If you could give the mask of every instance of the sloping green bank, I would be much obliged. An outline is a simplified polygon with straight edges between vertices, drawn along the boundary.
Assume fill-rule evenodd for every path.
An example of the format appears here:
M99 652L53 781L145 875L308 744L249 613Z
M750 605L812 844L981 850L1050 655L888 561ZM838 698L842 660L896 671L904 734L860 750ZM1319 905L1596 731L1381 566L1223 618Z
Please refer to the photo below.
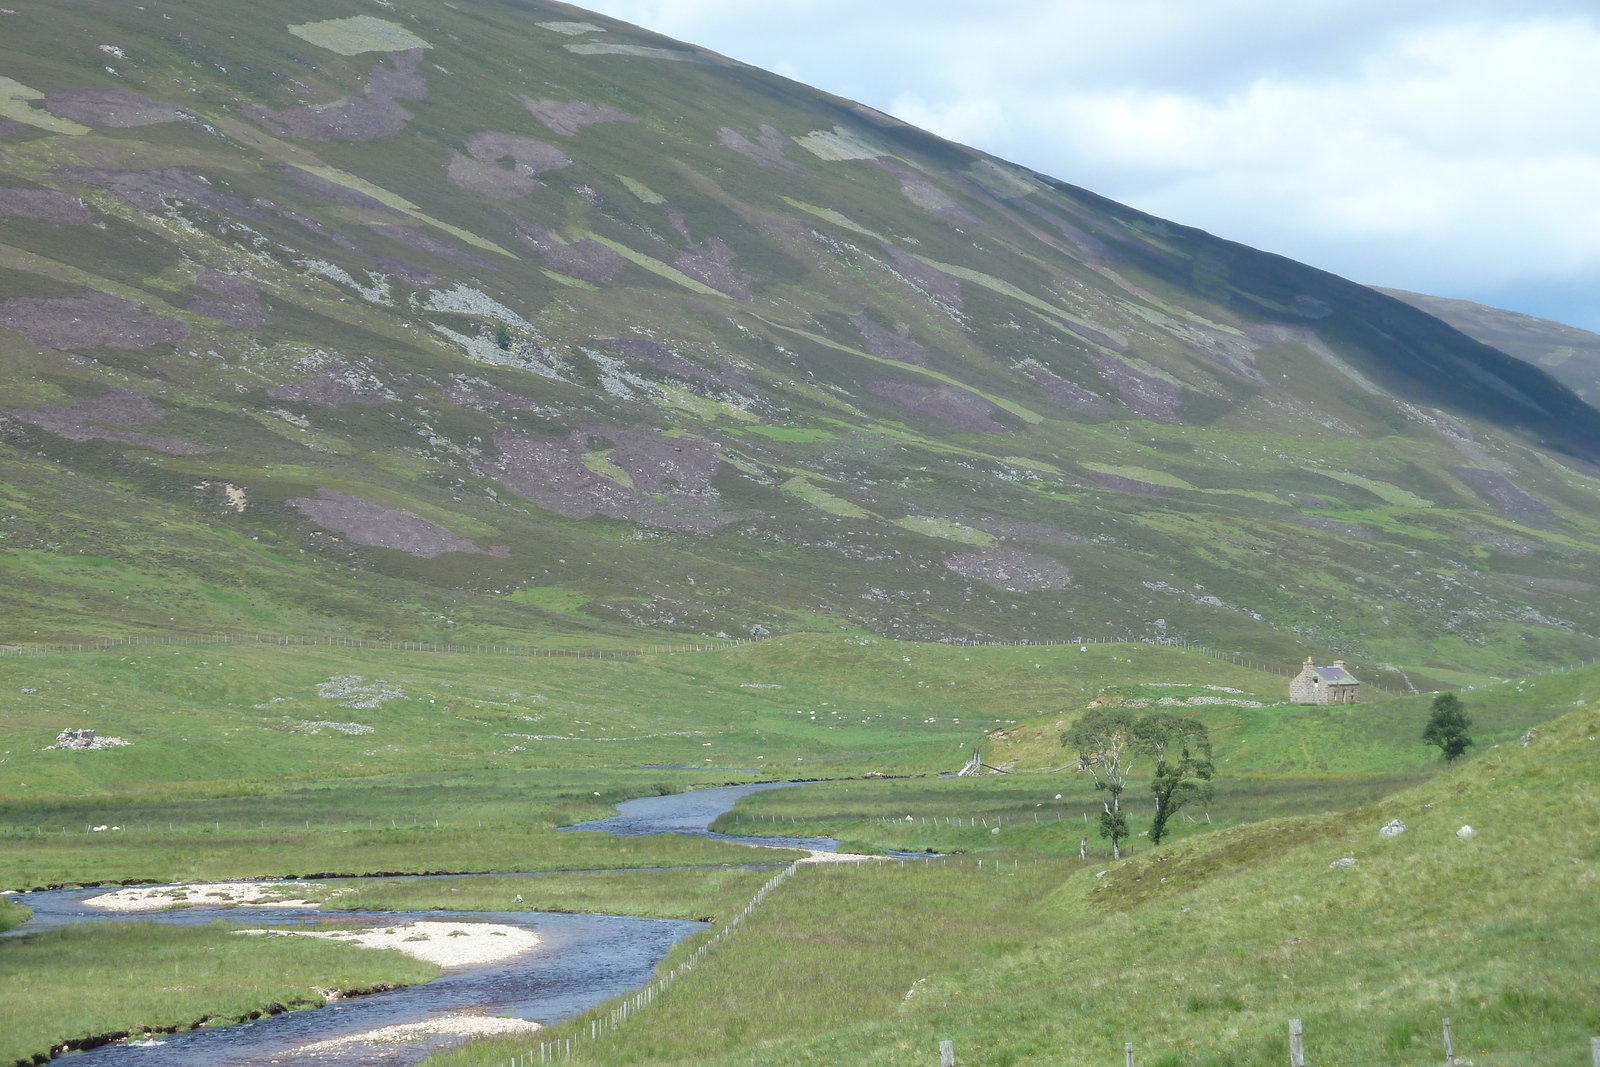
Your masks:
M1054 863L992 852L980 871L976 859L806 872L769 901L737 937L618 1034L584 1049L583 1062L610 1065L905 1065L929 1063L941 1038L956 1041L958 1062L972 1066L1121 1063L1125 1041L1135 1044L1141 1064L1260 1067L1287 1062L1287 1020L1304 1020L1309 1062L1407 1065L1442 1061L1441 1021L1452 1019L1459 1055L1488 1064L1588 1064L1589 1036L1600 1031L1600 961L1592 951L1596 893L1600 886L1600 712L1591 701L1529 739L1494 747L1452 772L1347 813L1273 820L1203 835L1117 863ZM504 1062L510 1044L484 1043L435 1060L439 1067ZM1378 834L1393 819L1407 824L1397 837Z

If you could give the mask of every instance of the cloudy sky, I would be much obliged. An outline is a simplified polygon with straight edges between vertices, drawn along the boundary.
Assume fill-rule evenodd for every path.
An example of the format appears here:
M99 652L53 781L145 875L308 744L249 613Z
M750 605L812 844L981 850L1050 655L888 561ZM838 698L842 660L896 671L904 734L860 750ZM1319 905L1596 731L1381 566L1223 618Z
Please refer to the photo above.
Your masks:
M1600 0L927 0L579 0L584 5L880 108L925 128L1177 221L1314 264L1360 281L1487 302L1600 330Z

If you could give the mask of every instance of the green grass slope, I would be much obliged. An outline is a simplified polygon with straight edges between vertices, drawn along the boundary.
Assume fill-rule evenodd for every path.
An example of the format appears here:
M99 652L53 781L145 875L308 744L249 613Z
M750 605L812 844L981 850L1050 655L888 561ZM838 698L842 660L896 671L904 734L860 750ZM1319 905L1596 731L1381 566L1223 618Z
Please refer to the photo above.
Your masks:
M502 0L375 11L358 0L129 6L25 0L6 21L0 56L12 88L0 131L0 599L6 644L215 629L517 644L815 630L925 639L1185 638L1283 660L1337 655L1414 672L1503 677L1590 660L1600 651L1598 413L1557 381L1401 302L1331 275L1151 217L738 62L563 4Z
M1309 1063L1422 1064L1441 1060L1441 1021L1453 1020L1457 1055L1480 1064L1583 1064L1600 1018L1600 988L1589 935L1600 857L1595 785L1600 764L1600 718L1589 706L1548 724L1528 745L1496 745L1452 773L1342 813L1268 820L1200 836L1111 863L992 854L981 869L973 858L807 871L758 910L740 934L616 1034L581 1046L580 1062L596 1064L905 1064L927 1062L942 1039L954 1040L962 1064L1117 1063L1131 1041L1142 1064L1251 1066L1287 1062L1287 1019L1304 1020ZM503 1063L514 1044L485 1041L433 1059L439 1065ZM1385 839L1377 831L1393 819L1406 823L1405 833Z

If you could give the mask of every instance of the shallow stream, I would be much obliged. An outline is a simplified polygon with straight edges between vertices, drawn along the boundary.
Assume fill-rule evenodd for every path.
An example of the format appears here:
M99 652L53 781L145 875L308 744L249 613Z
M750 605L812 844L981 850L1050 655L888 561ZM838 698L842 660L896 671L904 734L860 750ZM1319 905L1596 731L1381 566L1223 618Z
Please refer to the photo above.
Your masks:
M310 1063L335 1067L404 1067L459 1039L445 1036L375 1045L359 1041L331 1051L291 1054L300 1046L461 1013L521 1018L548 1025L648 983L672 945L706 925L691 921L519 911L505 912L416 911L412 912L331 912L325 914L376 926L435 920L494 923L534 929L543 941L535 950L497 963L450 968L427 984L335 1002L319 1009L295 1011L249 1023L162 1036L152 1041L118 1043L71 1055L71 1062L80 1067L256 1067ZM749 838L711 833L706 827L746 794L790 783L764 783L714 788L623 802L617 816L564 828L634 836L671 832L736 842L833 851L837 846L831 838ZM325 913L312 909L258 907L224 908L197 906L166 912L114 913L82 903L111 889L97 888L33 892L11 898L33 909L33 918L8 937L80 922L150 921L180 925L202 925L218 920L250 927L289 927L318 922ZM537 1045L538 1035L528 1034L527 1043Z

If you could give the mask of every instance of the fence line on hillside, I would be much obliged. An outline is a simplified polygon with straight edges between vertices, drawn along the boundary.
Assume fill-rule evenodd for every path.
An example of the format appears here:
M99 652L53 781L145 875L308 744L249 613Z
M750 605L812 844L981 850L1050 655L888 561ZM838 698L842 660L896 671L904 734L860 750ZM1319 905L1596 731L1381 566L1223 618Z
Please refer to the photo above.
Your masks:
M344 637L337 635L271 635L215 632L210 634L184 634L172 636L140 635L81 643L32 646L0 646L0 656L20 656L107 651L121 648L182 645L242 644L275 645L289 647L326 647L447 654L500 655L525 658L569 657L598 659L692 652L723 651L756 643L756 639L733 638L694 644L669 644L593 649L527 648L485 643L458 644Z
M723 638L691 644L659 644L612 648L578 649L519 647L489 643L459 644L345 637L337 635L270 635L216 632L208 634L142 635L85 642L28 646L0 645L0 657L20 657L53 654L109 651L117 648L209 644L254 644L293 647L330 647L440 654L498 655L521 658L614 658L724 651L760 643L761 638ZM1243 653L1219 651L1181 638L1123 638L1082 636L1067 640L1043 641L980 641L963 639L935 642L953 647L1060 647L1098 645L1142 645L1175 648L1196 653L1251 670L1293 679L1299 671L1256 660ZM1600 659L1595 659L1519 677L1534 678L1567 673L1600 663ZM1388 695L1396 695L1397 691L1370 681L1361 683ZM1399 668L1375 666L1371 669L1397 671Z
M769 879L740 912L710 939L698 947L689 958L668 972L630 995L603 1017L597 1016L589 1020L587 1040L594 1041L621 1028L622 1024L656 1001L676 980L687 974L715 948L732 935L744 921L770 893L795 874L802 862L797 860ZM570 1059L585 1037L585 1032L581 1029L571 1037L551 1042L544 1042L507 1062L507 1067L528 1067L556 1059Z
M1440 1027L1438 1053L1420 1050L1400 1060L1393 1054L1371 1059L1336 1060L1314 1057L1317 1067L1411 1067L1418 1064L1437 1065L1442 1060L1446 1067L1521 1065L1529 1063L1550 1063L1550 1053L1569 1052L1571 1067L1600 1067L1600 1036L1590 1037L1586 1045L1580 1042L1525 1048L1474 1048L1464 1041L1458 1044L1450 1018L1444 1018ZM1191 1056L1209 1050L1204 1045L1170 1045L1154 1046L1125 1041L1120 1054L1108 1053L1106 1064L1120 1059L1124 1067L1137 1067L1142 1062L1168 1062L1171 1056ZM1285 1051L1288 1067L1307 1067L1306 1033L1302 1019L1292 1017L1288 1022ZM940 1067L956 1067L956 1050L953 1040L941 1040L938 1049Z
M1480 1067L1520 1067L1528 1063L1568 1064L1572 1067L1600 1067L1600 1036L1538 1047L1494 1048L1490 1034L1469 1034L1444 1017L1435 1033L1438 1053L1420 1046L1410 1055L1337 1060L1316 1056L1317 1020L1308 1028L1300 1018L1289 1018L1284 1032L1280 1056L1291 1067L1405 1067L1444 1064L1448 1067L1464 1067L1475 1062ZM582 1055L584 1046L620 1029L623 1024L656 1002L674 981L688 974L719 944L726 940L770 893L795 874L804 861L795 861L767 882L737 916L670 973L629 994L608 1012L577 1023L571 1036L543 1042L506 1061L504 1067L529 1067ZM962 869L986 877L1018 876L1025 865L1019 860L1010 861L947 857L911 862L880 857L855 857L853 862L829 863L818 870L837 875L914 870L931 873ZM1186 1058L1209 1050L1207 1046L1192 1044L1155 1045L1125 1040L1121 1049L1107 1052L1105 1067L1139 1067L1176 1056ZM957 1067L955 1042L941 1039L936 1050L941 1067Z

